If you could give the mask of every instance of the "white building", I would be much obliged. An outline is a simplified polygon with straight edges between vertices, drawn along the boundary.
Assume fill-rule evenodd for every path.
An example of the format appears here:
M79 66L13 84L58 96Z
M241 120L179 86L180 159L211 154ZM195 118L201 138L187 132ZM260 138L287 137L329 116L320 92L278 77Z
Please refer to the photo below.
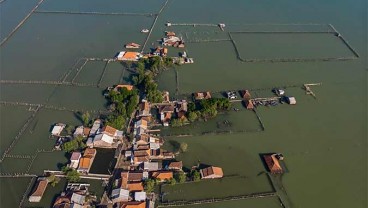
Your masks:
M60 135L62 131L66 126L65 124L59 123L55 125L52 130L51 134L54 136L60 136Z
M135 201L145 201L146 199L146 192L135 192L134 197Z
M113 203L129 201L129 190L118 188L119 189L114 189L112 192L111 198L112 198Z

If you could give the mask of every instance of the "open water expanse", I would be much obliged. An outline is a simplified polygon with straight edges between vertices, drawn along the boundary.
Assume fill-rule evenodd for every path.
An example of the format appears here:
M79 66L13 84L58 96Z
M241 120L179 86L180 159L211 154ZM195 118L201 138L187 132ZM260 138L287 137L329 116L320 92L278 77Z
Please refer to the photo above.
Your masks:
M49 130L54 123L61 122L77 126L82 123L73 112L105 110L106 104L102 91L108 86L120 83L129 83L130 72L117 62L89 61L84 65L85 58L111 58L129 42L135 42L143 45L147 37L146 53L152 47L156 46L167 30L174 31L188 42L185 49L195 63L169 69L158 76L159 89L170 91L172 97L184 97L195 91L219 91L249 89L254 97L272 96L271 89L276 86L286 87L286 94L296 96L297 105L291 106L285 104L274 107L258 107L257 113L263 124L264 130L254 112L249 112L239 103L234 105L241 110L220 115L214 120L181 129L163 129L166 135L190 134L194 136L180 137L166 137L166 149L175 149L175 143L185 141L189 150L178 157L188 169L199 162L222 167L226 177L218 181L164 186L165 200L193 200L274 191L260 158L261 153L278 152L283 153L288 171L282 177L273 179L278 183L276 190L287 207L304 208L319 207L330 208L367 208L367 28L367 2L363 0L280 0L276 1L232 0L68 0L44 0L22 25L16 27L38 4L39 0L0 0L0 118L0 175L23 174L41 174L45 168L55 170L68 160L63 152L51 151L55 142L49 138ZM55 195L61 192L64 181L56 187L50 187L40 204L20 203L32 178L0 177L1 193L0 207L49 207ZM192 206L209 208L226 207L242 208L246 207L269 208L280 207L279 197L261 198ZM225 31L216 26L164 26L167 21L174 23L211 24L226 23ZM273 59L310 59L302 62L244 62L244 59L268 60ZM323 83L311 88L318 98L306 94L301 88L304 83ZM103 188L100 182L93 181L93 191L101 195ZM111 166L109 161L100 166L104 168L92 167L97 172L104 172ZM332 25L349 44L342 43L328 24ZM352 58L345 61L332 60L320 62L320 58L347 58ZM220 131L224 129L229 133L201 135L212 130ZM152 33L144 34L140 32L143 28L151 28L154 22ZM63 81L67 83L79 83L80 86L56 85ZM169 48L169 55L176 56L180 50ZM37 104L50 107L23 106L19 103ZM223 125L223 121L229 121L230 125Z

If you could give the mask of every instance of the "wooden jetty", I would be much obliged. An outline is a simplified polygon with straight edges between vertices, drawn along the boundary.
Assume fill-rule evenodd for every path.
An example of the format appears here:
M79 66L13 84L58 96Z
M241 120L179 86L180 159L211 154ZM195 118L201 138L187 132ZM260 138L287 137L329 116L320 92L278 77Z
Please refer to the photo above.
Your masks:
M156 14L150 13L126 13L108 12L92 12L74 11L52 11L42 10L38 10L34 12L37 13L54 14L65 14L82 15L106 15L123 16L146 16L151 17L149 16L153 16Z
M106 61L103 71L100 77L98 82L97 87L100 87L105 74L109 63L110 63L110 61Z
M210 42L220 42L227 41L231 41L231 39L210 39L206 40L190 40L185 42L188 43L195 43Z
M157 22L159 16L162 12L166 6L168 4L169 0L166 0L166 1L161 8L156 16L154 20L147 36L144 43L142 48L141 53L143 53L146 46L148 42L152 32Z
M263 193L258 193L246 195L234 196L222 198L218 198L206 199L198 200L186 201L184 200L180 201L166 202L162 202L157 206L160 207L168 207L183 206L196 205L214 203L228 201L242 200L247 199L264 198L269 197L273 197L277 196L275 192L265 192Z
M266 97L264 98L253 98L249 100L251 101L276 101L280 99L282 97Z
M43 2L45 0L40 0L37 4L27 15L14 29L10 32L10 34L1 41L0 46L1 46L19 29L29 18Z
M30 117L27 120L22 127L18 133L14 138L8 148L6 149L1 158L0 161L1 162L3 161L6 155L8 155L8 154L20 138L24 132L28 127L35 117L37 113L41 107L41 105L33 105L37 107ZM4 101L0 102L3 103Z
M306 94L309 95L314 96L312 97L317 98L315 94L311 89L310 86L319 86L323 84L321 83L311 83L309 84L305 84L303 85L304 89L305 91L306 89Z
M194 26L192 27L201 26L205 26L214 27L218 27L218 24L213 24L197 23L171 23L171 26Z

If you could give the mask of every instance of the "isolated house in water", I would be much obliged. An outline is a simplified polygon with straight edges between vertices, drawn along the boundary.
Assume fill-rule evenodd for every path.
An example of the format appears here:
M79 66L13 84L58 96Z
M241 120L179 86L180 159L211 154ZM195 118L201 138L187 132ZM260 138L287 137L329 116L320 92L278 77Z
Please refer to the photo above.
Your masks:
M52 130L51 133L53 136L60 136L61 133L66 126L65 124L59 123L55 125Z
M281 166L277 157L276 158L277 154L268 154L263 156L265 162L271 174L279 174L283 173L283 170Z
M211 96L210 92L198 92L194 93L194 98L195 100L210 99L211 97Z
M29 196L29 202L40 202L45 191L47 187L48 183L47 179L45 178L40 178L37 183L36 188L33 193Z
M201 178L203 179L207 179L222 178L223 176L223 172L222 168L213 166L211 166L200 170Z

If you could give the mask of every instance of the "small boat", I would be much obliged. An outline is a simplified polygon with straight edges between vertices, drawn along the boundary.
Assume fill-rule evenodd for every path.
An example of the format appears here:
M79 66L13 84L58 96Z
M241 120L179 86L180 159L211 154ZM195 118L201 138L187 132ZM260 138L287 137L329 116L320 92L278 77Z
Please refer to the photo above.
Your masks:
M144 33L148 33L150 31L147 29L142 29L141 32Z

